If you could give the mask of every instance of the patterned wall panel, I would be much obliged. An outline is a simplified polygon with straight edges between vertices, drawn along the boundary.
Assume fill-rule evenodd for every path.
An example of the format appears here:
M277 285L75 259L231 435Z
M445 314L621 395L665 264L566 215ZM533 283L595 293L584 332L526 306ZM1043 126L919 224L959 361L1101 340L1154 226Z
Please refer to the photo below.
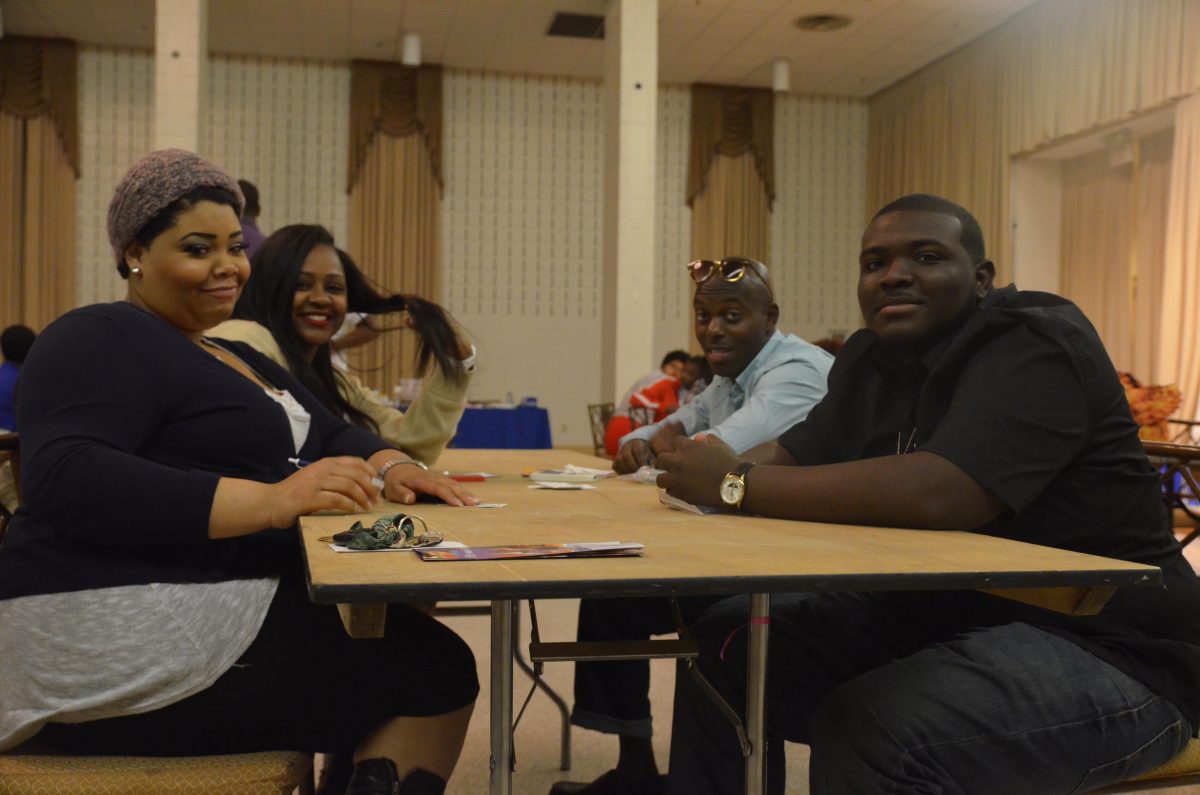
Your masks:
M350 66L331 62L217 56L209 61L209 96L202 116L208 121L201 133L201 152L229 170L236 177L247 178L259 187L263 209L259 225L265 232L294 221L326 224L340 242L348 238L348 198L345 192ZM105 231L105 218L112 191L125 170L153 146L153 55L145 51L86 48L80 53L79 78L82 171L77 190L77 294L80 304L114 300L124 295L124 284L116 274Z
M690 124L690 88L686 86L660 86L658 94L657 231L657 267L656 282L660 296L656 321L654 350L659 357L669 350L680 348L687 350L691 341L691 284L684 267L691 258L691 211L686 202L686 193Z
M864 102L847 99L776 95L775 118L775 158L777 195L772 216L770 264L781 310L780 329L811 340L826 336L833 330L849 332L862 325L855 295L859 246L865 211L865 162L867 142L867 107Z
M600 400L600 333L603 127L600 84L576 79L508 76L471 71L446 71L444 85L443 302L478 342L480 359L470 392L472 399L536 396L549 411L556 445L584 445L590 442L585 405Z
M107 209L115 186L128 167L151 148L153 125L153 58L149 52L124 49L85 48L79 51L78 74L81 173L76 188L76 300L81 305L115 300L125 295L124 283L117 274L106 231Z
M248 179L259 189L262 212L258 225L266 233L290 223L317 223L327 226L341 245L348 241L349 200L346 191L350 96L350 65L336 62L260 57L220 56L210 59L209 72L208 123L201 136L203 153L224 167L236 178Z

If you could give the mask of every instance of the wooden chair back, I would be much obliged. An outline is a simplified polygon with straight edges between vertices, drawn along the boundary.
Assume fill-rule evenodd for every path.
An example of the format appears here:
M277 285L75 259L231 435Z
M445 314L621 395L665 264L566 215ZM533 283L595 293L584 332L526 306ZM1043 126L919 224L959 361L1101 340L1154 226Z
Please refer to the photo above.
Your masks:
M614 413L614 405L611 401L606 403L594 403L588 405L589 421L593 440L594 454L599 457L608 457L605 448L605 434L607 426Z
M655 419L655 411L653 408L641 406L633 406L628 410L633 430L653 423Z

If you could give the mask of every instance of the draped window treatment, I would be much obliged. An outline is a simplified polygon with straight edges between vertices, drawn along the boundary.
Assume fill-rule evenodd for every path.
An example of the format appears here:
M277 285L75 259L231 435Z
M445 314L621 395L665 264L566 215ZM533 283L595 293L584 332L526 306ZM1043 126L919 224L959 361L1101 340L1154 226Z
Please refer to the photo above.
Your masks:
M380 286L382 293L413 293L433 301L439 301L442 109L440 66L407 67L394 63L354 61L352 65L349 189L351 203L349 251L365 274ZM408 330L388 332L370 344L350 351L350 360L363 381L389 395L400 377L420 377L413 370L416 336ZM400 325L403 316L393 315L380 319L387 329Z
M1164 287L1158 338L1157 359L1160 380L1175 382L1183 394L1179 416L1195 418L1200 398L1200 94L1195 94L1176 106L1174 139L1164 252L1163 279Z
M73 42L8 36L0 40L0 175L0 263L0 327L20 322L38 330L75 305L75 181L78 175L78 142L76 72L76 50Z
M1133 163L1112 167L1107 150L1076 157L1064 164L1060 294L1077 303L1095 326L1116 368L1133 373L1143 383L1157 383L1159 378L1156 355L1163 290L1163 264L1173 140L1170 130L1137 141L1138 156Z
M1200 395L1200 181L1200 125L1195 94L1200 88L1200 3L1190 0L1058 0L1036 3L990 33L874 96L870 104L867 174L868 213L902 194L918 191L936 193L963 204L979 218L1001 285L1009 281L1011 250L1009 204L1011 159L1059 140L1110 125L1188 97L1177 106L1162 274L1158 335L1146 336L1157 365L1146 378L1178 385L1184 394L1181 414L1191 415ZM1147 360L1140 333L1135 336L1134 364ZM1137 294L1148 298L1155 291L1143 277Z
M985 36L876 95L871 99L867 169L869 214L900 195L916 191L936 193L963 204L977 216L1000 273L999 284L1007 282L1011 250L1009 208L1009 165L1011 156L1032 151L1052 141L1125 119L1200 89L1200 4L1191 0L1056 0L1036 4Z
M769 90L697 84L692 87L691 124L687 200L693 211L692 252L694 258L718 259L730 255L748 256L769 263L770 209L775 195L773 145L774 98Z

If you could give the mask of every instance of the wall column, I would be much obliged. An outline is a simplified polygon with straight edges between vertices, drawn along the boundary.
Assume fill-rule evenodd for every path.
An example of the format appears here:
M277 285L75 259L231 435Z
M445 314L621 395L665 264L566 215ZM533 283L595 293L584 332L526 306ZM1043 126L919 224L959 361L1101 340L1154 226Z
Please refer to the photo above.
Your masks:
M199 148L201 126L201 103L207 100L208 22L208 0L156 0L155 28L155 100L153 144L155 149L174 147L195 151Z
M601 384L601 394L617 400L630 383L656 367L658 354L653 348L657 301L655 280L656 220L656 165L658 0L611 0L606 14L604 100L605 138L604 219Z

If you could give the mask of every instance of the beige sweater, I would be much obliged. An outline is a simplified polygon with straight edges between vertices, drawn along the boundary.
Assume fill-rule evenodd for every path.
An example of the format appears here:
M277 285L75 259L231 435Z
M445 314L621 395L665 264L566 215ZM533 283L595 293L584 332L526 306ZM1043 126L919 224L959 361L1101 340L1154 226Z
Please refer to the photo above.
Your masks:
M460 386L452 383L436 367L423 379L420 393L406 413L378 402L354 375L339 373L339 385L342 396L352 405L372 419L379 426L379 435L413 457L429 465L434 464L455 433L465 407L467 386L471 377L469 373ZM206 336L246 343L283 367L288 367L279 345L266 327L248 320L229 320L210 330Z

